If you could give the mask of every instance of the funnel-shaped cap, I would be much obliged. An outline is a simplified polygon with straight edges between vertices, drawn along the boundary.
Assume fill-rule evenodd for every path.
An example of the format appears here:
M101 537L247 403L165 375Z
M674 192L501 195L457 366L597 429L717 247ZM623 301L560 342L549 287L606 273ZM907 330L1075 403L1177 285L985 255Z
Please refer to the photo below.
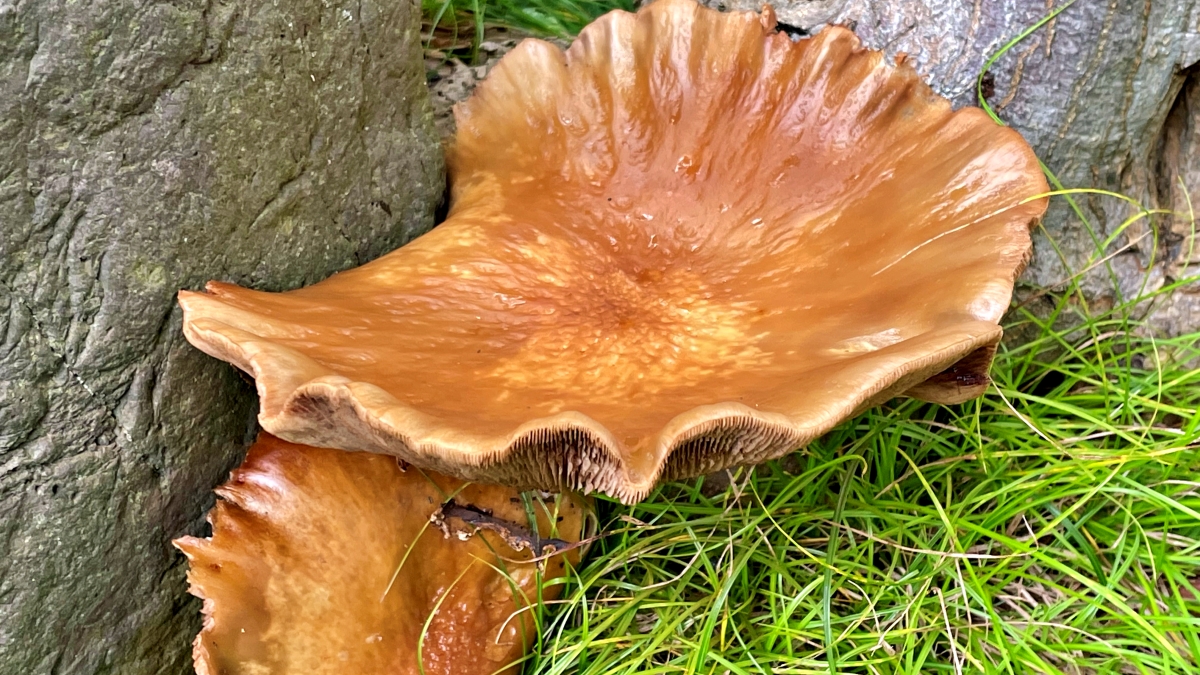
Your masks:
M446 223L393 254L310 287L277 295L213 283L206 294L181 293L187 336L197 347L254 375L260 391L262 427L295 442L397 455L414 464L475 480L554 489L601 490L625 500L641 499L657 481L765 460L793 450L865 407L902 393L940 402L957 402L981 394L1015 278L1030 251L1029 229L1045 210L1045 182L1034 154L1016 132L996 125L977 109L954 111L905 64L893 66L840 26L796 42L774 31L771 11L719 13L686 0L661 0L633 14L614 11L587 27L567 52L529 39L504 58L458 114L458 132L450 152L453 205Z

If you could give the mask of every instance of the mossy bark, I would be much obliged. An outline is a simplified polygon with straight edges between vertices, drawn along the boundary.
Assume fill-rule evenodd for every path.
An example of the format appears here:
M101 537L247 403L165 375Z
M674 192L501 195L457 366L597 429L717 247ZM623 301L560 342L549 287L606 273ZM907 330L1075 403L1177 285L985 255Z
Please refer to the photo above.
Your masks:
M86 4L57 0L18 0L0 4L0 674L181 673L190 670L189 641L199 627L198 606L185 595L183 559L167 544L172 537L200 533L212 491L244 452L255 404L254 389L229 368L184 343L174 293L215 278L275 291L309 283L382 254L430 227L445 184L424 83L416 5L403 1L253 3L247 0L184 0L168 4L131 0Z

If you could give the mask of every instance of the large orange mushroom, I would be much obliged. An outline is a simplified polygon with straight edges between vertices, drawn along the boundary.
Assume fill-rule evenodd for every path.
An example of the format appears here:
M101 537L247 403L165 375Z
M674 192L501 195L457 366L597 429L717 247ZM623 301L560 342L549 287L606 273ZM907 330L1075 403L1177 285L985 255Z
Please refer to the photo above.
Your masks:
M383 454L461 478L523 487L604 492L627 501L642 499L657 482L765 460L793 451L858 411L901 393L943 403L981 394L1012 286L1030 251L1029 229L1044 212L1046 184L1033 153L1016 132L996 125L977 109L952 110L904 61L893 66L840 26L796 42L775 31L772 11L719 13L686 0L660 0L634 13L612 12L587 27L567 51L530 39L502 59L471 99L456 109L458 131L449 150L453 203L445 224L390 255L301 290L271 294L213 282L204 293L181 292L186 335L195 346L254 375L261 399L260 423L267 431L295 442Z

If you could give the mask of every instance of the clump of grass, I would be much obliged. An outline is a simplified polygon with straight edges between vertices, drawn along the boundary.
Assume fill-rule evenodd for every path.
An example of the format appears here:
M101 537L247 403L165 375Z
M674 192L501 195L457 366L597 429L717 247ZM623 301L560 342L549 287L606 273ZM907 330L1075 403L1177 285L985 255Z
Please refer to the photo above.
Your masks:
M545 619L542 642L526 673L1020 673L1197 673L1200 640L1200 372L1182 363L1200 358L1200 333L1162 341L1138 333L1136 323L1116 313L1090 319L1070 340L1035 316L1020 311L1014 320L1043 324L1044 338L1001 352L994 368L995 387L989 395L965 405L946 407L905 400L861 415L787 460L737 474L729 491L706 497L701 481L664 486L638 506L603 505L606 536L569 581L571 589Z
M590 22L607 12L617 9L634 11L638 5L635 0L422 0L423 28L427 48L443 53L451 53L474 60L480 43L484 40L490 27L512 29L534 36L553 38L571 38Z
M590 22L607 12L617 9L635 12L637 5L636 0L528 0L517 2L510 0L488 0L485 17L497 23L523 30L535 35L564 38L571 38Z

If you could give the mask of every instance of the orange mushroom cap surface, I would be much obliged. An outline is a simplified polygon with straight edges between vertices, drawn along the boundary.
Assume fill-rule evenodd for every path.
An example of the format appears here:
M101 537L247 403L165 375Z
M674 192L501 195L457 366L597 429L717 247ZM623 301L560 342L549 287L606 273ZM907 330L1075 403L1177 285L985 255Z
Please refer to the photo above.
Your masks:
M296 442L389 454L460 478L560 490L600 490L627 501L643 498L656 482L773 458L800 447L857 411L902 393L938 402L958 402L982 393L1014 281L1030 253L1029 229L1045 211L1047 186L1033 152L1015 131L996 125L979 109L952 110L906 63L891 65L841 26L798 41L774 31L771 11L719 13L686 0L660 0L634 14L614 11L586 27L566 53L545 42L528 39L501 60L471 98L456 109L458 131L449 152L453 203L446 223L396 252L307 288L274 295L213 282L205 294L181 292L187 337L195 346L252 374L258 382L263 428Z
M528 549L519 553L508 546L503 537L446 517L440 529L429 522L450 498L468 514L487 510L492 522L577 542L583 527L583 506L571 498L534 506L536 526L531 527L519 494L503 487L472 485L412 468L403 471L393 457L293 445L264 433L226 484L218 488L219 499L209 518L214 530L211 539L185 537L174 542L189 558L191 591L204 600L205 624L193 647L198 675L345 675L488 675L519 672L517 665L536 632L529 607L557 591L557 585L538 591L538 574ZM579 559L574 549L547 558L544 573L550 578L561 578L565 561Z

